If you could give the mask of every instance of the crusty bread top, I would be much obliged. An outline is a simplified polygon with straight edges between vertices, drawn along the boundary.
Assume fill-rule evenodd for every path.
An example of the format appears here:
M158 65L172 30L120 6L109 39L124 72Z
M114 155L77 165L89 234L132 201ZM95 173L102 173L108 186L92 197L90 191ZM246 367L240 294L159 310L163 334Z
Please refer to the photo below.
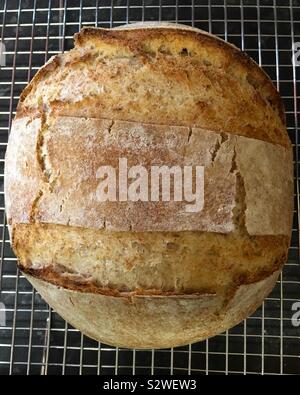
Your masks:
M91 292L109 292L172 293L220 293L230 300L239 285L254 282L266 277L280 268L285 259L291 230L292 200L292 166L290 144L285 126L282 102L270 80L256 64L234 47L201 31L163 27L134 28L119 30L85 29L75 37L75 48L68 53L54 57L36 75L21 97L9 144L6 167L6 203L14 249L24 270L63 287ZM226 215L221 218L223 229L211 228L219 223L210 220L190 227L152 228L152 233L143 221L137 222L132 214L129 220L141 227L134 232L118 232L118 227L103 229L103 214L113 214L113 210L103 210L91 201L95 181L87 182L87 189L81 189L86 180L78 177L79 159L91 166L92 176L107 148L99 143L107 134L112 148L125 149L126 145L113 142L115 132L126 141L126 132L137 127L147 129L146 137L160 136L148 154L152 155L167 142L170 131L174 130L174 141L184 142L184 159L205 164L228 187L219 206ZM214 207L214 195L206 203ZM124 220L121 215L112 216L113 220ZM81 191L72 195L74 186ZM183 147L175 144L175 151ZM75 153L78 146L83 151Z
M291 146L285 128L283 105L279 95L269 78L251 59L234 47L195 28L147 27L124 28L120 30L85 28L75 36L75 48L69 52L52 58L37 74L22 94L16 116L31 115L40 111L55 111L61 115L116 119L157 124L198 126L205 129L242 135L286 146Z

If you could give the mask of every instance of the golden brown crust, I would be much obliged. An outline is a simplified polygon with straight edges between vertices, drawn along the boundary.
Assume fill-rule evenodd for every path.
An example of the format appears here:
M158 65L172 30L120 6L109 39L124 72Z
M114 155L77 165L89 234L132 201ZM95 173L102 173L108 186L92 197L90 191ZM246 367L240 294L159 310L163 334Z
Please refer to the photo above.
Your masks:
M283 123L285 123L285 114L282 100L278 92L275 88L269 76L244 52L230 44L220 39L216 39L216 37L200 30L196 31L179 29L175 32L173 28L153 28L129 30L123 29L120 35L120 30L106 29L87 27L82 30L74 36L76 45L83 47L91 39L99 39L114 45L119 45L128 46L134 52L141 53L141 43L147 42L153 40L158 40L163 42L166 37L171 34L174 40L182 40L183 42L189 40L196 41L198 45L206 46L208 51L221 51L227 64L233 66L242 67L249 73L249 77L253 78L253 82L265 92L269 92L269 98L280 114ZM226 67L226 64L221 65Z
M97 117L143 122L176 125L196 125L206 129L231 133L259 139L291 147L285 128L283 105L278 93L269 78L252 60L233 46L202 32L157 27L145 29L139 28L132 30L111 30L90 28L84 29L75 38L75 46L74 50L54 58L43 68L37 74L22 95L18 106L17 117L21 117L36 111L36 104L45 111L52 111L59 115ZM86 67L86 76L82 76L82 68ZM182 55L182 49L188 51Z
M225 294L232 295L237 286L249 284L259 281L269 276L281 267L285 261L289 238L285 236L251 236L241 233L224 235L205 232L113 232L83 228L45 224L20 224L14 226L12 244L23 270L46 280L52 281L55 272L55 284L73 289L79 284L78 290L89 292L97 292L96 288L108 290L118 293L126 292L151 293L197 294Z
M158 39L163 42L165 37L170 34L174 35L174 40L177 39L185 41L187 39L196 40L199 45L207 46L208 50L214 51L221 50L224 57L231 66L236 64L249 72L249 78L252 78L253 83L263 91L269 94L269 99L273 105L277 110L284 125L285 123L285 114L282 100L279 94L268 75L244 52L222 40L218 40L215 36L206 34L200 31L195 34L195 31L183 30L177 30L174 34L174 29L162 28L163 29L155 28L128 30L122 30L122 37L117 30L109 29L84 28L81 32L75 35L75 45L82 46L92 38L100 39L117 45L121 42L124 46L129 46L134 51L139 51L141 44L146 41L156 40Z

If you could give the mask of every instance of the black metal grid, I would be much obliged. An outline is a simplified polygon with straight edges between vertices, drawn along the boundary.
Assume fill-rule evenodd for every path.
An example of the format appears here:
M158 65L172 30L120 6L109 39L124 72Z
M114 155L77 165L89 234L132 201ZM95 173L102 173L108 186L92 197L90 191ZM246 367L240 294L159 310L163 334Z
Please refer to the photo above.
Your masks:
M292 326L292 304L300 301L299 226L299 145L298 128L300 111L298 98L300 69L292 61L292 43L300 41L300 0L103 0L8 0L0 0L0 40L5 44L6 66L0 68L0 217L2 233L1 244L0 287L0 321L0 374L161 374L191 373L258 374L300 374L300 327ZM292 240L289 256L281 277L272 293L255 313L241 324L219 336L203 342L170 350L131 350L116 348L90 340L67 324L54 312L50 309L16 268L16 260L10 248L4 212L3 174L4 157L9 129L20 93L41 65L52 55L72 48L72 35L85 25L108 27L139 21L173 21L198 27L213 33L235 44L255 59L269 74L280 91L285 103L288 131L294 146L295 168L295 210ZM1 327L1 318L6 310L6 325Z

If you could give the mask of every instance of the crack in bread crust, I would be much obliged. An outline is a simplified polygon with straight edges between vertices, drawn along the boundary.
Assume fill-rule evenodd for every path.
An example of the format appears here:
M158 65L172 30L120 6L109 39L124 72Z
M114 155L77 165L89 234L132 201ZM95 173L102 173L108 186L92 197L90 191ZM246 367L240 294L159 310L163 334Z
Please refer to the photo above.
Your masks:
M60 287L85 293L92 293L118 297L147 296L163 296L167 297L174 296L191 297L204 296L212 296L216 295L216 291L206 290L187 292L167 291L152 289L137 289L130 291L125 291L101 286L94 281L79 274L68 272L60 272L66 269L59 265L53 265L45 267L42 269L36 269L24 266L18 262L18 266L21 271L32 276ZM233 284L229 288L226 293L226 305L234 295L239 287L243 285L247 285L256 283L266 279L276 272L281 269L284 261L278 263L269 271L264 270L256 275L251 281L246 279L243 275L239 276Z
M214 296L215 294L208 290L204 290L197 292L191 292L165 291L153 289L136 289L132 291L124 291L107 287L103 287L91 279L85 277L77 273L72 273L67 271L61 272L67 269L59 265L53 265L45 267L42 269L36 269L24 266L19 263L18 266L24 273L45 281L57 286L67 289L85 293L94 293L109 296L122 297L145 296L161 296L169 297L173 296L192 297L196 297L205 295L208 296Z

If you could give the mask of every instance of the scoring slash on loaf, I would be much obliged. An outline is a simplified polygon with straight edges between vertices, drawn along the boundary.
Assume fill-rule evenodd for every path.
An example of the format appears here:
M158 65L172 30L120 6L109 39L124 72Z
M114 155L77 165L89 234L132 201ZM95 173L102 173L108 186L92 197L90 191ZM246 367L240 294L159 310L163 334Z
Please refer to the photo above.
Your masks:
M180 25L164 24L140 24L116 29L85 28L75 36L75 49L54 57L40 70L22 93L8 143L5 172L6 209L12 244L19 266L28 279L50 305L69 322L90 337L108 344L137 348L159 348L177 346L204 339L230 328L255 311L274 286L286 257L291 235L293 200L292 149L286 130L283 105L279 95L269 78L253 61L233 46L205 32ZM199 213L183 213L181 202L98 202L96 170L103 164L115 166L119 157L127 157L129 165L140 164L196 165L204 166L204 207Z

